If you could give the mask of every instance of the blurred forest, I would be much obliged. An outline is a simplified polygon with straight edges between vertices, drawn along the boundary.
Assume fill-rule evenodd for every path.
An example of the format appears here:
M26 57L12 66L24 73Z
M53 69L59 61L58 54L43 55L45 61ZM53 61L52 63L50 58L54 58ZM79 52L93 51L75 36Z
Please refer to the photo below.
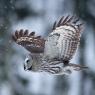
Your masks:
M94 62L95 56L95 0L0 0L0 95L95 95L95 60ZM15 32L15 30L24 29L28 29L31 33L31 31L35 31L37 35L47 36L50 31L51 33L52 26L54 21L58 19L62 16L68 14L75 15L85 22L85 28L84 28L79 49L74 57L71 61L74 63L81 64L85 65L89 67L89 69L84 71L79 72L75 72L69 76L61 76L45 75L37 73L27 72L23 70L23 64L25 57L29 52L28 52L23 48L14 43L11 38L11 34Z

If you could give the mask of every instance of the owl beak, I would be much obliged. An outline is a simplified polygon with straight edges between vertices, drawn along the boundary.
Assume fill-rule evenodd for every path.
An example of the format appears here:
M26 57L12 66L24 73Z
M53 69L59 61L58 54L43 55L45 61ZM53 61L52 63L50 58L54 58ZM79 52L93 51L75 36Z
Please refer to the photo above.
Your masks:
M32 65L31 67L26 70L32 70Z
M27 69L24 64L24 68L25 72L27 70L32 70L32 65L31 67Z

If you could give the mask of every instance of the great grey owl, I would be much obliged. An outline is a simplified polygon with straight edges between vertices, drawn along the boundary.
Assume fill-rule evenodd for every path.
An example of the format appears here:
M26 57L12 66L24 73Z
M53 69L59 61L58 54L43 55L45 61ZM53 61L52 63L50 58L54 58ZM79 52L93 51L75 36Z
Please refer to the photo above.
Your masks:
M60 75L63 74L69 74L73 72L71 71L78 71L87 68L87 67L75 64L70 63L70 61L75 53L80 42L81 30L83 25L84 24L80 23L79 19L78 19L74 16L63 16L57 23L56 20L53 26L52 31L47 37L48 38L43 38L40 36L35 36L35 32L28 33L28 30L25 30L25 31L21 29L21 30L14 32L16 33L12 35L13 40L17 43L17 44L22 46L30 52L29 56L25 59L24 68L26 70L37 72L46 72L50 74Z

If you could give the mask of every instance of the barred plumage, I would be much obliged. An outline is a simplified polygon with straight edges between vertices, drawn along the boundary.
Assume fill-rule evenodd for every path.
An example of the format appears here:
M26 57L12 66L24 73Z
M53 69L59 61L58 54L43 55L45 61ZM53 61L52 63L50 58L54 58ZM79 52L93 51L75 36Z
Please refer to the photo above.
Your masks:
M35 32L31 32L29 35L28 30L25 30L25 31L21 29L20 31L16 31L14 35L12 35L12 39L18 44L22 46L28 50L29 52L34 53L42 53L44 51L44 47L45 41L42 37L41 39L41 36L35 36Z
M68 61L71 59L75 52L78 46L80 39L81 32L79 26L80 28L80 24L76 25L78 24L74 23L75 22L73 18L75 17L73 16L71 17L67 16L66 18L62 17L59 21L59 22L55 24L55 22L53 28L53 32L49 34L45 43L45 56L51 58L57 58L65 60L69 60Z
M14 35L12 35L14 41L18 44L26 48L30 53L29 57L25 60L24 69L36 72L48 72L50 74L54 74L58 75L63 74L69 74L74 70L80 70L88 67L77 65L78 64L73 64L69 62L72 58L74 54L75 53L80 41L81 32L82 26L83 24L78 22L80 20L73 16L71 18L69 15L65 17L63 16L59 21L54 23L52 31L48 36L46 39L45 39L40 36L35 36L35 32L28 33L28 30L22 31L24 30L16 31Z

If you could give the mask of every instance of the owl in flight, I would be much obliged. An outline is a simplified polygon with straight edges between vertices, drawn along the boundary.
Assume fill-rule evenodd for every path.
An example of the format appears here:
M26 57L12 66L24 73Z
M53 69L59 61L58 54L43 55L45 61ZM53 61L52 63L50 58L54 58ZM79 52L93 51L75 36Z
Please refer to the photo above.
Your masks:
M53 26L52 31L47 37L48 38L42 38L41 36L37 36L36 37L35 32L28 33L28 30L21 30L14 32L16 33L12 35L12 38L17 44L22 46L30 52L28 57L25 59L24 68L26 70L37 72L46 72L50 74L61 75L67 75L71 73L73 72L71 71L78 71L87 68L87 67L75 64L70 63L70 61L75 53L77 49L80 42L81 30L83 25L76 17L72 16L63 16L57 23L56 20Z

